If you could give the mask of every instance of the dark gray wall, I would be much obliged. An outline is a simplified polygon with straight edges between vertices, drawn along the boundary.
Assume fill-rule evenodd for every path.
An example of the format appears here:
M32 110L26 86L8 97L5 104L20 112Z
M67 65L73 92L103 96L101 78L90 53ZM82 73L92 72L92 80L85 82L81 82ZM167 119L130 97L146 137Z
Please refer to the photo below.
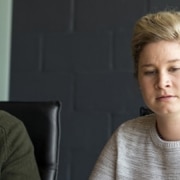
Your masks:
M12 47L10 93L10 100L34 101L43 100L61 100L63 104L62 119L62 136L60 158L59 180L86 180L89 175L97 157L105 143L115 128L128 119L139 115L139 108L143 103L136 83L133 77L133 66L130 49L130 42L132 30L135 21L142 15L152 10L163 9L169 7L176 7L180 6L180 1L176 0L139 0L137 1L127 0L45 0L14 0L13 13Z

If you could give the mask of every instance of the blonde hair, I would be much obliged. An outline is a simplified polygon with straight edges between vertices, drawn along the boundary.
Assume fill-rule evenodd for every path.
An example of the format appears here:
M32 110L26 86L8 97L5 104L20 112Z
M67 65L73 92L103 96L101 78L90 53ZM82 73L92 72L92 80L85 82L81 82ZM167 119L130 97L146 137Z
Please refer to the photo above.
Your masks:
M179 41L180 39L180 12L176 11L159 11L161 12L154 13L150 13L142 17L136 22L133 33L132 40L132 53L134 60L134 71L136 78L138 74L138 62L140 54L146 44L150 43L155 42L163 40L168 41Z

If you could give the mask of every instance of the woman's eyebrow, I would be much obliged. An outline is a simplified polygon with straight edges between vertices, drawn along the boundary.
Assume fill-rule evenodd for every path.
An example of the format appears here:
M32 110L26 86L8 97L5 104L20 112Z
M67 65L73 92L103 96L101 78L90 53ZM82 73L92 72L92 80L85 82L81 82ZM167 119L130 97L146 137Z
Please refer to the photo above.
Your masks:
M180 62L180 59L171 59L173 60L168 60L168 63Z
M171 63L180 62L180 59L170 59L172 60L168 60L167 63ZM142 64L141 67L148 67L155 66L151 63L145 63L147 64Z
M145 64L142 64L141 67L149 67L153 66L153 64L149 63Z

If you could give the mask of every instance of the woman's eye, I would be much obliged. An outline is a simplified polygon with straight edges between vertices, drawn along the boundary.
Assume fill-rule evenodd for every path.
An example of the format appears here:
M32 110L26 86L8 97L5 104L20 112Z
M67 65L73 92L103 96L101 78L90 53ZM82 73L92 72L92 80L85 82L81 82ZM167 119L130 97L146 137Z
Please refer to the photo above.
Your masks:
M154 70L150 71L145 71L144 74L147 75L154 75L158 72Z
M174 72L178 70L180 70L180 68L175 67L171 67L169 70L170 72Z

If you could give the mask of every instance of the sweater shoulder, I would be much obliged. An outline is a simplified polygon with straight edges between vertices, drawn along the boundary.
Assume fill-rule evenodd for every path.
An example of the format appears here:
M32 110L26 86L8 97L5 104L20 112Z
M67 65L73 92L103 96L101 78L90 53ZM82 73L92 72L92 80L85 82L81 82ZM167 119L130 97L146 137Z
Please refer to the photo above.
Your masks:
M155 119L155 115L153 114L151 114L149 115L137 117L133 119L125 121L124 123L119 126L115 132L116 135L123 134L129 134L133 135L140 134L146 134L149 129L153 126L154 126L156 120Z

